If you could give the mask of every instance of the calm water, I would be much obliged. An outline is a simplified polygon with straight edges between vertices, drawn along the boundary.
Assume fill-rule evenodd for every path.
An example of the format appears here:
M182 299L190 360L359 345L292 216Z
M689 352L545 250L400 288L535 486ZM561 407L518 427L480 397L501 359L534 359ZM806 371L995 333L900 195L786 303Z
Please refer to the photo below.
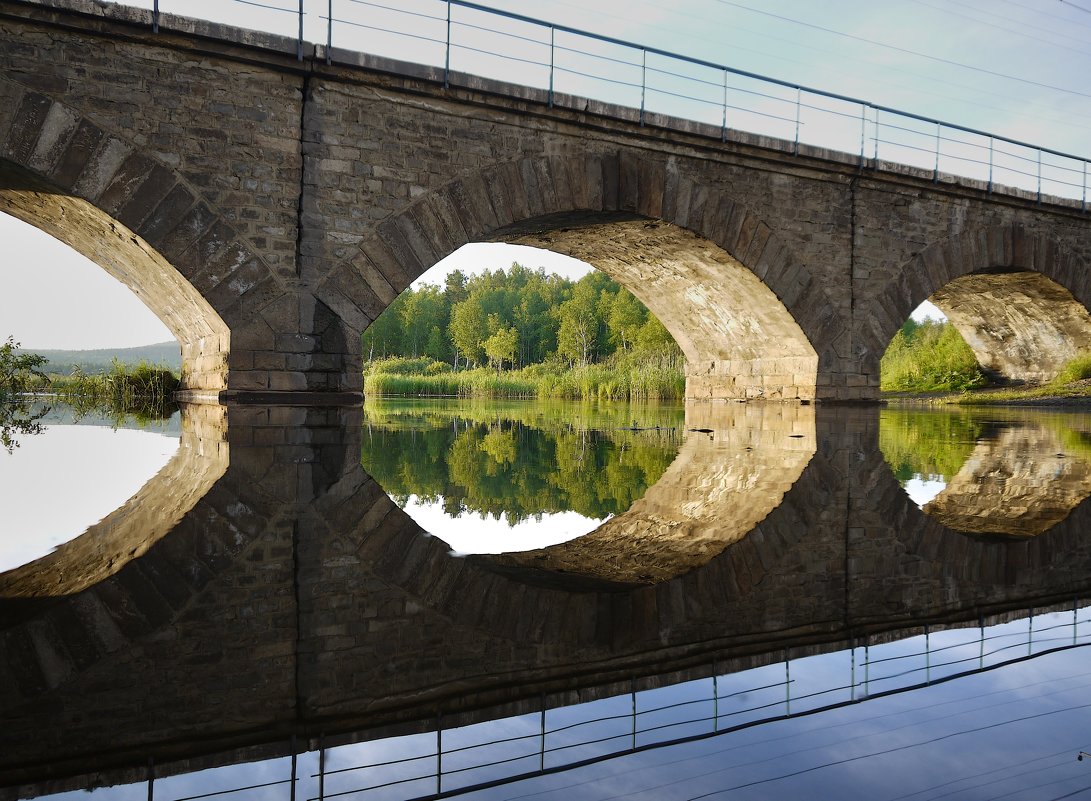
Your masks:
M1078 750L1089 750L1091 585L1091 415L1007 410L958 413L741 404L675 407L385 401L357 410L189 407L174 419L141 425L53 410L0 457L3 509L0 590L0 780L0 798L56 795L118 799L256 798L417 798L503 780L472 798L1042 798L1073 797L1091 784Z

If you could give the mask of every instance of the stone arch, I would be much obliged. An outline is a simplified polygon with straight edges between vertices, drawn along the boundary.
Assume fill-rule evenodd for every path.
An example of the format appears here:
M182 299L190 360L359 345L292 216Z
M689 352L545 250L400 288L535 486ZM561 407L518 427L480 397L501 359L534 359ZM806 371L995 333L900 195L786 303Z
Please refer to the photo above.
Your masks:
M1050 236L1013 223L995 225L963 233L930 245L907 262L879 299L871 317L871 355L876 363L895 333L919 304L930 299L944 312L966 340L985 369L999 378L1013 380L1049 380L1079 351L1091 349L1091 314L1087 313L1091 294L1085 262Z
M837 396L829 374L837 357L834 344L846 331L833 303L807 267L766 223L725 191L684 175L676 159L660 159L625 152L529 157L458 178L378 224L353 255L328 273L315 296L362 332L414 279L464 243L492 240L542 242L587 257L570 234L582 226L616 236L627 227L660 228L655 254L661 261L683 240L695 248L703 247L719 271L718 280L692 281L693 297L685 298L686 307L712 307L709 327L729 331L727 287L752 307L735 309L753 329L764 331L765 348L778 341L783 358L762 362L773 353L757 351L757 336L736 337L734 348L723 338L721 354L707 346L694 350L690 394L702 397L820 398ZM638 271L622 274L619 260L605 256L594 259L640 295ZM663 295L642 297L670 329ZM679 334L683 312L677 312L672 333ZM752 381L734 381L743 368Z
M201 196L201 192L155 154L60 101L0 75L0 210L43 230L82 253L132 290L172 330L182 347L184 389L212 391L227 389L229 371L247 367L229 363L232 333L248 329L264 307L284 293L281 280L225 216Z

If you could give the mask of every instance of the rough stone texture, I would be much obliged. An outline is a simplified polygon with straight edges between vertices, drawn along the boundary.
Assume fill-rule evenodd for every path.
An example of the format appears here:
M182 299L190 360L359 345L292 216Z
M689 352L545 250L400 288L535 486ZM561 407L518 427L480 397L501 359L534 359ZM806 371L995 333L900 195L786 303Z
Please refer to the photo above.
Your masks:
M428 731L441 713L446 726L528 711L669 681L671 676L711 675L783 658L785 649L812 654L929 625L958 625L1017 610L1071 602L1091 591L1091 544L1086 536L1091 507L1081 503L1066 519L1035 538L991 542L951 531L917 508L902 490L878 450L878 410L818 407L813 422L813 456L780 501L754 528L690 571L650 586L590 588L553 571L514 572L484 561L454 557L401 512L359 465L360 410L229 406L226 437L211 418L192 430L197 440L228 449L228 469L171 530L95 584L69 594L0 599L0 788L31 783L37 793L141 777L152 757L158 775L288 750L291 736L304 743L318 736L368 739L400 727ZM750 410L735 422L746 426L758 414Z
M814 407L797 405L702 404L687 406L686 440L668 469L629 510L610 519L593 532L560 545L519 553L477 558L482 562L511 569L522 567L621 584L653 584L679 576L701 566L750 532L779 505L815 453Z
M445 89L436 70L337 51L298 62L292 41L166 16L156 37L147 12L82 0L0 0L0 161L49 186L58 202L31 201L19 214L85 251L88 232L112 230L145 258L123 259L108 236L94 257L133 287L182 340L189 389L216 392L360 392L359 334L417 276L462 244L545 231L559 247L593 256L656 306L677 338L696 350L688 387L693 397L864 400L878 397L878 362L889 340L914 308L953 280L980 271L1034 272L1055 281L1084 306L1089 299L1087 219L1079 205L976 182L858 158L735 131L722 143L719 128L651 115L642 126L632 110L560 96L550 108L543 92L456 74ZM644 240L638 222L613 229L600 251L577 231L559 232L554 215L623 215L678 236ZM75 228L63 214L75 198L95 211L92 227ZM620 251L634 234L645 253ZM662 292L654 298L644 285L648 275Z
M1059 431L1045 425L999 424L985 437L981 438L967 461L940 494L922 508L951 530L976 534L1018 537L1036 536L1048 530L1065 518L1091 494L1091 465L1078 453L1071 453L1071 440L1067 444Z
M955 279L933 295L930 300L942 310L963 336L984 369L999 379L1043 382L1054 378L1069 361L1081 353L1091 352L1091 315L1066 289L1039 273L1019 271L1015 272L973 274Z

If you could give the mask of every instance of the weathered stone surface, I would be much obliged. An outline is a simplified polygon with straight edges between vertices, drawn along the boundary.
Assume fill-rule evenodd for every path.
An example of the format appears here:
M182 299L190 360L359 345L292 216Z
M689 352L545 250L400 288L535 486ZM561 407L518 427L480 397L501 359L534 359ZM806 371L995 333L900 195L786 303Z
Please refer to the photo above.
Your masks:
M1018 271L1012 272L971 274L952 280L930 298L945 313L970 346L982 367L996 378L1011 380L1047 381L1055 377L1069 360L1084 352L1091 352L1091 316L1085 306L1075 300L1068 290L1039 272Z
M163 319L183 344L186 388L196 391L360 392L359 335L404 288L443 256L467 242L506 239L505 229L550 231L550 245L592 258L652 305L691 357L690 396L711 399L876 400L880 357L898 328L918 304L968 275L1000 271L1043 276L1069 292L1076 312L1091 300L1089 221L1077 204L962 179L887 164L736 131L723 143L720 129L654 115L641 122L632 109L565 97L455 73L447 84L436 70L338 51L333 65L320 58L299 61L292 41L175 17L162 19L163 37L152 33L147 12L83 0L0 0L0 206L76 247L132 288ZM1064 324L1043 317L1030 302L1021 323L1024 340L1064 339L1063 352L1086 346L1089 322L1073 312ZM563 231L553 215L597 215L620 211L630 214L628 228ZM281 354L281 335L309 337L315 359L256 360L256 353ZM972 314L987 321L1005 300L993 292ZM980 336L982 354L1010 347ZM1030 279L1014 292L1035 296ZM330 315L309 313L320 304Z

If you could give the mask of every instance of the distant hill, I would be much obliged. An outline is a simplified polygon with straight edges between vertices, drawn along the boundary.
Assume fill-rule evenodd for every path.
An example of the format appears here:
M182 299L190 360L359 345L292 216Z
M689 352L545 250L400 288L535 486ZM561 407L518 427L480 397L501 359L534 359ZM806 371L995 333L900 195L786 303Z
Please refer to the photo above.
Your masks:
M180 347L177 342L164 342L155 344L131 348L84 350L56 350L24 349L41 355L48 359L48 364L43 368L46 373L69 374L74 366L79 365L85 372L90 374L108 371L114 358L125 364L137 364L143 361L155 365L164 365L177 372L181 369Z

